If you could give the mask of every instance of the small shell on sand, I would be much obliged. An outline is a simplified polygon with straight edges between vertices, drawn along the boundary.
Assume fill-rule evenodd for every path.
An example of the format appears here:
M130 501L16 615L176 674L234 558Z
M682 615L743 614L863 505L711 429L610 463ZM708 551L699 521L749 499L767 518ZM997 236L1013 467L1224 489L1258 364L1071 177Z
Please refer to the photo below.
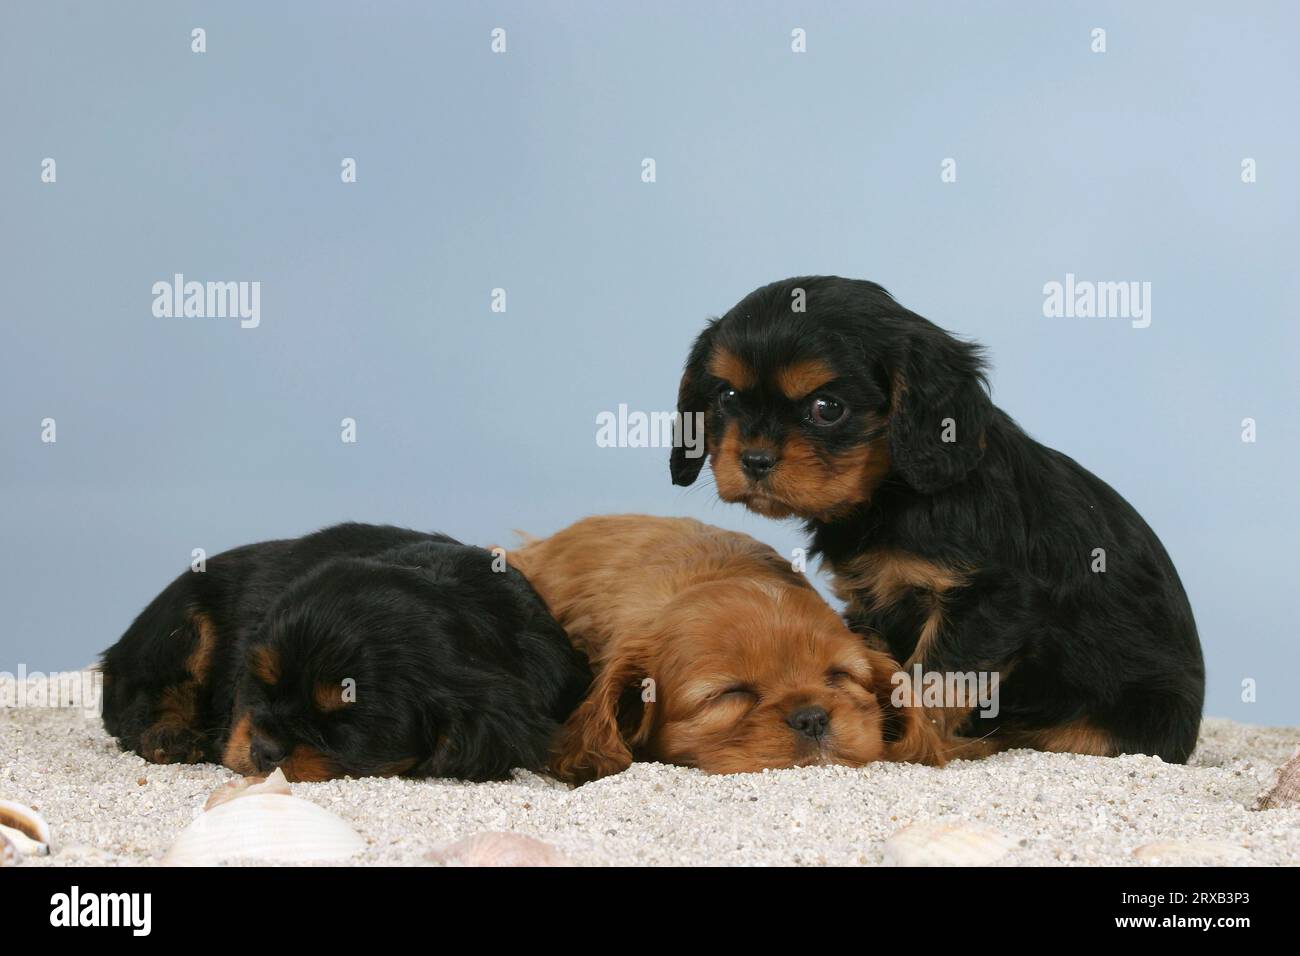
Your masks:
M47 824L40 814L26 806L12 801L0 800L0 847L0 855L5 855L3 847L8 846L13 856L30 855L45 855L49 853L50 832Z
M1007 854L1013 844L1009 838L989 830L938 822L920 822L900 829L884 842L884 856L886 865L903 866L980 866L995 862Z
M291 796L291 788L282 770L278 767L267 777L242 777L226 783L212 793L204 807L206 811L234 799L262 793L272 793Z
M485 867L555 867L572 866L571 862L554 846L526 835L507 832L482 832L435 849L427 853L427 858L442 865Z
M311 802L277 792L265 792L237 796L203 813L182 832L162 860L163 865L186 866L213 865L225 860L242 859L289 862L303 862L341 860L359 853L365 846L365 840L339 817Z
M1300 806L1300 746L1278 770L1273 784L1259 795L1252 809L1261 810Z
M1133 854L1139 860L1166 865L1189 866L1229 865L1235 863L1250 863L1250 853L1243 846L1217 841L1163 841L1143 845L1134 849Z

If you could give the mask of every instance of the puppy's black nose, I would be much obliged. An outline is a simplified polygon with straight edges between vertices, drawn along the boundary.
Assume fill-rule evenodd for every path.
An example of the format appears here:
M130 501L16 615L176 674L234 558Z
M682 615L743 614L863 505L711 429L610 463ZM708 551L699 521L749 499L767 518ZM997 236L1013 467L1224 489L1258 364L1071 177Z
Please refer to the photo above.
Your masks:
M255 767L260 771L269 771L286 759L287 753L281 745L267 738L258 736L254 738L250 747L250 757Z
M797 732L814 740L820 741L825 734L830 721L829 715L824 708L817 706L810 706L798 709L787 717L786 723Z
M769 450L745 450L740 456L742 465L746 473L753 479L760 479L767 475L776 464L776 456Z

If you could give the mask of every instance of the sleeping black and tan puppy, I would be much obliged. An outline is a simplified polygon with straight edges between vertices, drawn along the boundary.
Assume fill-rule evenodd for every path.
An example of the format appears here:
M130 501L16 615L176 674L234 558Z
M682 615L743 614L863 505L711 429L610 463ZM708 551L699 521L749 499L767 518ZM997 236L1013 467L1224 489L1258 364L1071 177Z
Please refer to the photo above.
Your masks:
M148 605L118 642L103 655L105 728L127 749L153 762L219 762L245 775L281 768L290 780L319 780L341 776L394 775L500 779L514 768L543 768L554 733L583 696L590 673L540 599L517 571L493 568L493 554L440 535L385 526L342 524L296 539L261 542L210 557L205 571L183 573Z

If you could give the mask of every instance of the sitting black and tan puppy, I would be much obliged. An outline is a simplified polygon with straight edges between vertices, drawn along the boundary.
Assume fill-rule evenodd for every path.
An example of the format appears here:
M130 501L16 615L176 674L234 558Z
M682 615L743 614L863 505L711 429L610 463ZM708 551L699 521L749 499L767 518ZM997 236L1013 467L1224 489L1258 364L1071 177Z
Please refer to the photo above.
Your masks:
M1000 675L1001 710L994 722L973 717L969 708L940 707L931 716L948 730L984 740L989 749L1022 747L1100 755L1144 753L1183 763L1196 744L1204 689L1204 667L1192 611L1173 564L1154 532L1117 492L1072 459L1035 441L989 399L981 350L904 308L875 283L831 277L803 277L776 282L751 293L697 337L679 391L679 412L703 414L708 457L719 496L769 517L803 519L816 552L828 563L854 629L885 647L905 668L944 673L987 672ZM673 483L691 485L705 462L678 447L670 459Z
M124 747L153 762L219 762L243 774L263 773L280 766L290 780L319 780L340 776L397 775L500 779L516 768L543 768L552 735L581 698L591 675L537 595L517 571L493 568L492 554L439 535L382 526L343 524L297 539L266 542L233 549L209 559L205 571L183 573L152 602L103 658L105 727Z

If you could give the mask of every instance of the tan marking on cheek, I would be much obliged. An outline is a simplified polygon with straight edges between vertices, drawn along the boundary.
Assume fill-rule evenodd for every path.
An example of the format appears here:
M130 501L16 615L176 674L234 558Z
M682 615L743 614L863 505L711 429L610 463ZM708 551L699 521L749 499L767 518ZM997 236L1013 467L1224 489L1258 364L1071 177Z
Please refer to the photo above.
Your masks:
M770 443L759 440L748 443L741 443L738 425L734 422L728 422L722 439L711 460L717 494L725 501L743 501L746 507L755 512L773 518L787 517L793 512L776 497L760 494L761 488L751 483L740 462L740 453L746 449L774 449Z
M725 500L734 500L744 495L749 490L749 483L742 470L739 458L740 453L739 426L734 422L728 422L718 448L714 453L711 462L718 494Z
M254 648L250 653L248 663L250 672L265 684L273 686L279 682L281 670L281 662L278 652L264 645Z
M256 772L250 756L251 735L252 731L251 718L245 714L238 719L232 729L222 756L222 765L243 775L250 775Z
M289 757L281 766L287 779L291 781L304 782L324 781L341 775L335 763L329 756L314 748L304 745L297 745L292 751Z
M819 360L807 360L790 364L779 370L776 375L776 383L786 397L796 401L802 399L837 378L835 371Z
M722 380L735 389L743 391L753 387L758 380L751 366L733 352L723 347L716 347L710 357L707 367L710 374Z
M846 514L867 501L888 472L892 464L887 441L883 437L825 461L817 455L808 439L794 431L787 437L778 463L769 480L772 492L801 516L827 520Z

